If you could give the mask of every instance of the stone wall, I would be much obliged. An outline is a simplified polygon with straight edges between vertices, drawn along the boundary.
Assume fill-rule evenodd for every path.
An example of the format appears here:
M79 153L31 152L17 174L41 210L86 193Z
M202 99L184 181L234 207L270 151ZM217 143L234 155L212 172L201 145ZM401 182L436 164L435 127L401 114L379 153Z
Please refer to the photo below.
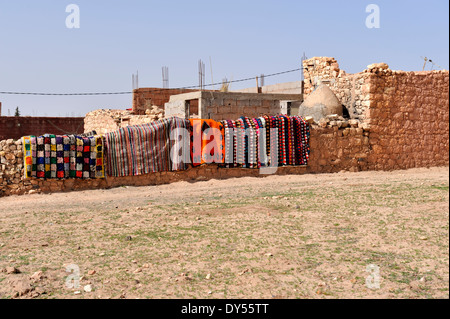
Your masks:
M328 118L315 125L312 126L310 143L311 151L309 163L309 172L316 173L330 173L342 171L349 171L354 172L361 171L365 171L369 169L369 164L368 159L371 153L370 142L370 129L366 124L356 120L348 120L350 121Z
M23 157L21 140L0 141L0 196L17 195L31 193L46 193L87 189L108 188L125 185L135 186L164 184L179 181L196 181L214 179L223 179L248 176L263 177L268 175L261 175L258 169L221 168L214 164L201 166L178 172L160 172L140 176L124 177L108 177L104 179L81 180L77 179L56 180L24 179ZM291 166L278 168L276 174L295 174L333 172L338 172L343 170L356 171L368 169L366 160L369 154L369 146L367 142L368 133L359 128L357 123L352 127L339 127L333 122L321 126L311 126L311 154L308 166Z
M78 134L83 133L83 128L84 118L80 117L26 117L0 116L0 140L9 139L17 139L23 136L32 135L42 135L47 133L58 134Z
M366 84L367 89L370 93L370 102L369 111L371 132L370 139L371 154L369 158L369 169L374 170L406 169L416 167L447 166L449 162L449 71L441 71L409 72L399 71L388 71L386 72L371 72Z
M326 57L314 57L303 61L304 73L304 99L313 91L315 87L321 83L327 84L335 94L345 108L348 112L350 118L364 120L368 118L367 112L369 103L369 92L365 90L364 84L369 76L368 72L364 72L353 74L348 74L339 68L339 65L334 58Z
M367 159L367 169L374 170L386 170L449 165L449 71L437 71L410 72L391 70L387 64L379 63L368 65L367 69L360 73L354 74L348 74L340 69L335 59L323 57L304 60L305 76L305 96L311 93L315 84L322 82L327 84L334 92L343 105L349 110L351 118L360 119L371 132L369 141L370 155Z
M8 139L8 140L0 140L0 198L2 195L15 194L13 193L21 194L28 189L26 188L31 185L29 181L24 181L23 177L24 173L23 164L23 152L21 140Z
M278 169L277 174L294 174L348 171L405 169L416 167L449 166L449 71L408 72L391 70L383 63L370 65L362 73L348 74L341 70L333 58L313 58L305 61L305 95L311 94L315 80L328 84L351 114L351 120L330 116L311 126L311 154L308 167L284 167ZM123 185L153 185L181 180L206 180L212 178L225 178L245 176L261 176L259 170L219 168L215 165L202 166L179 172L166 172L134 177L110 178L103 180L24 180L21 142L11 139L0 141L0 196L33 192L49 192L111 187ZM266 113L283 112L279 97L271 99L267 94L254 94L255 96L229 92L222 96L223 92L196 92L188 93L186 99L179 95L172 97L181 101L195 99L199 101L197 109L203 118L234 119L242 115L253 117ZM114 130L122 126L138 124L152 120L150 115L134 115L128 111L94 111L86 117L86 131L95 130L99 133Z

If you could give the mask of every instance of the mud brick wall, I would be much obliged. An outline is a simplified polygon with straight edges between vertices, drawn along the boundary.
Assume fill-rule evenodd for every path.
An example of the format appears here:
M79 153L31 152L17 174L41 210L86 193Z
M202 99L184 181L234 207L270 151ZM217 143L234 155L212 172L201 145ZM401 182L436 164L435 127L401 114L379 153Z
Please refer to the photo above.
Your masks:
M449 71L406 72L402 71L382 72L370 73L367 89L370 93L370 125L371 129L370 140L371 154L369 158L369 169L376 170L404 169L418 167L445 166L449 164Z
M80 134L84 132L84 117L9 117L0 117L0 140L9 139L17 139L23 136L32 135L42 135L47 133L58 134Z

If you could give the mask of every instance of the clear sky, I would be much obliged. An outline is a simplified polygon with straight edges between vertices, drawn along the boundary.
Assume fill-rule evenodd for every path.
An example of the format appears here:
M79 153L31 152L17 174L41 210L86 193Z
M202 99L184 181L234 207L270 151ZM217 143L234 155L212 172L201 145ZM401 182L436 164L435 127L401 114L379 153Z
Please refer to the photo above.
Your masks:
M206 82L211 83L210 56L214 82L220 82L224 77L239 79L299 68L303 51L307 57L330 56L337 58L341 68L350 73L360 72L370 63L387 62L393 70L421 70L423 65L422 56L427 56L443 68L449 69L449 4L448 0L407 1L361 0L327 1L273 0L208 1L88 0L0 0L0 91L60 93L132 91L131 75L139 70L139 87L162 87L161 66L169 67L169 87L180 87L198 84L198 60L203 59L206 69ZM129 108L132 104L132 95L94 96L25 96L0 94L3 115L13 114L18 105L22 115L39 116L81 116L90 111L101 108ZM66 28L66 6L73 3L80 7L80 29ZM380 28L366 28L366 6L373 3L380 7ZM266 79L265 84L300 80L300 72L296 72ZM232 84L231 90L254 86L254 81Z

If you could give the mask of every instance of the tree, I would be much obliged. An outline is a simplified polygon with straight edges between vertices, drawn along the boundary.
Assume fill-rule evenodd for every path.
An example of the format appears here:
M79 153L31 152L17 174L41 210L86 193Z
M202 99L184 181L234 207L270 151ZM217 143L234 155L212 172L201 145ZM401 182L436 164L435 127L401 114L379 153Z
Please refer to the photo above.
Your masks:
M20 116L20 112L18 107L16 107L15 111L15 115L16 117Z

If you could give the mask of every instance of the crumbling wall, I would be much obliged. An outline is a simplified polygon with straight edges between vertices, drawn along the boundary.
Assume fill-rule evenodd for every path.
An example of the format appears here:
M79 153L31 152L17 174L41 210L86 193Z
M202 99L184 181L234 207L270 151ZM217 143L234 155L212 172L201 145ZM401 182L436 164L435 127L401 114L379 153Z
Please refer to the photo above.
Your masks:
M365 85L370 75L366 72L352 74L348 74L339 68L339 64L334 58L326 57L315 57L303 61L304 73L304 99L321 83L327 84L335 94L347 111L350 118L355 119L359 119L363 121L368 118L368 107L370 103L369 92L365 89Z
M99 134L104 134L129 125L134 125L145 124L164 118L164 109L154 106L147 110L145 115L136 115L129 111L123 110L108 110L102 109L93 111L87 114L84 120L84 132L88 132L95 131Z
M103 109L101 110L97 110L87 113L84 119L84 133L88 132L95 131L99 134L105 134L105 133L117 130L119 128L120 118L129 112L121 110L107 110Z
M351 118L358 118L363 122L366 128L370 128L370 155L367 159L367 168L371 170L386 170L448 165L449 161L449 71L439 71L410 72L391 70L386 63L371 64L363 72L355 74L348 74L340 70L335 58L314 58L304 61L305 73L305 96L311 93L318 81L326 83L334 92L343 104L350 112Z

